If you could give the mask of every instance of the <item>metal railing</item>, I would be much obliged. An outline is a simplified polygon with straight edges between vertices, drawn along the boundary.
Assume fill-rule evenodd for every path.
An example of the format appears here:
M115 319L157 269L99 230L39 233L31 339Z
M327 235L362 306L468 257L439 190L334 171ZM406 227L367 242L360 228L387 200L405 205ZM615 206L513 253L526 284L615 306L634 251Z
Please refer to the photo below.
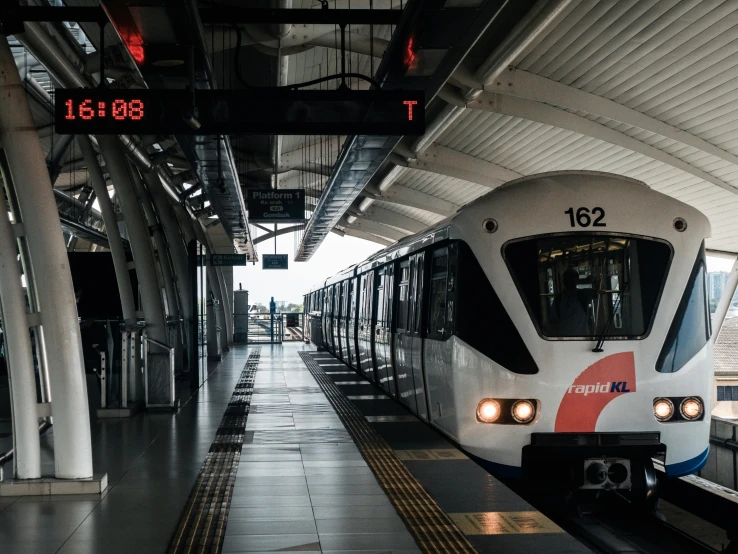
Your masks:
M145 404L147 408L173 408L175 404L175 349L159 341L149 338L144 334L143 338L144 346L144 384ZM151 351L154 346L154 352Z
M247 343L252 344L280 344L283 339L283 335L284 331L282 313L277 313L273 314L267 313L261 313L259 314L250 314L248 318Z

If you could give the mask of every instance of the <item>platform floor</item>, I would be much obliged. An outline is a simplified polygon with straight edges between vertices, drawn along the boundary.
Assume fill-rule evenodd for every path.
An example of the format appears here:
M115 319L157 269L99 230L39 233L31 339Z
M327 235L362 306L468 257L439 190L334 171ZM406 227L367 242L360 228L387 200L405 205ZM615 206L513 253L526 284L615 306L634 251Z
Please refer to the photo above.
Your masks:
M261 347L222 547L222 553L291 551L360 554L408 554L422 551L415 539L433 527L424 519L413 520L399 504L418 504L398 497L392 479L367 462L367 452L382 450L383 467L388 460L407 469L405 476L449 522L449 527L479 552L587 552L586 548L562 531L434 431L328 353L315 353L311 347L296 343ZM93 444L96 471L108 472L110 485L102 496L28 497L0 498L0 554L166 553L170 543L246 364L250 349L238 346L226 354L200 389L187 397L178 414L140 414L128 420L96 421ZM356 424L345 424L348 400L364 428L365 441L357 439ZM336 414L338 405L344 421Z

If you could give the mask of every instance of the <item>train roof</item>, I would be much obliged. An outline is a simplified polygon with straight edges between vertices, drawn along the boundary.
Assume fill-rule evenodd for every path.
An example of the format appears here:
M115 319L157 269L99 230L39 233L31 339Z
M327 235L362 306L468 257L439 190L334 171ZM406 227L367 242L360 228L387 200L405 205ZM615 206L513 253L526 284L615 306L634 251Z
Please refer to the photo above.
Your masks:
M455 218L463 211L476 204L483 202L500 191L526 182L553 177L558 177L570 175L583 176L589 176L621 181L641 186L652 190L647 184L636 179L612 173L586 170L561 171L545 172L522 177L503 184L461 208L455 214L422 232L402 238L394 244L377 252L366 259L326 279L324 283L312 288L310 292L317 290L363 273L388 262L424 248L431 244L450 238L450 229Z

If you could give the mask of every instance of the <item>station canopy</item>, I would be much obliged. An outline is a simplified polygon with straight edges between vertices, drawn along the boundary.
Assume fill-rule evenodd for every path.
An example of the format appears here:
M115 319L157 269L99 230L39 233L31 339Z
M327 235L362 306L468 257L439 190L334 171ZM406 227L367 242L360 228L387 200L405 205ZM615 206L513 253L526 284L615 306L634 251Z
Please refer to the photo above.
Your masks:
M428 100L425 136L350 145L351 136L230 136L221 143L227 181L243 188L305 188L308 222L279 232L296 232L296 259L309 259L328 232L352 235L387 245L429 227L506 181L541 172L568 170L606 171L641 180L654 189L698 208L710 218L713 233L706 246L713 251L738 252L738 62L738 3L676 0L585 0L519 1L499 7L500 2L448 0L446 10L475 8L486 15L481 30L463 49L466 54L444 76L442 59L458 44L459 37L440 36L443 48L410 48L411 30L399 25L352 25L347 28L347 68L398 87L423 85ZM253 25L210 22L201 21L213 88L288 85L334 75L340 68L340 30L336 24ZM78 149L71 144L62 156L61 139L49 129L49 111L37 106L33 109L50 159L57 171L56 184L70 218L81 209L73 201L84 187L85 167ZM196 142L183 145L178 137L158 137L157 149L171 152L171 172L207 168L205 193L211 205L238 211L245 208L235 192L221 199L213 186L224 174L213 165L215 148L207 152ZM123 58L107 75L122 85L186 87L186 76L162 82L163 68L147 72ZM145 43L153 42L154 22L169 21L171 33L159 34L159 47L177 42L177 34L186 29L169 9L148 5L145 20L130 6ZM35 97L48 99L54 83L16 42L17 60L41 86ZM354 171L363 156L382 151L352 182L340 157L352 147ZM421 18L428 2L373 0L374 9L415 10ZM88 61L94 65L98 25L83 23L76 36L85 32ZM329 8L370 9L370 0L328 1ZM382 65L403 56L410 69L399 78ZM322 9L320 0L295 0L285 3L293 9ZM241 240L257 244L269 229L251 226ZM200 9L235 5L231 1L200 2ZM121 36L107 28L107 48L114 48ZM306 88L336 88L340 81L334 78ZM251 1L248 7L277 7L285 2ZM368 81L350 77L349 87L368 89ZM222 231L224 249L233 243L229 228ZM70 0L67 5L95 5L91 0ZM197 155L207 156L212 165L198 163Z

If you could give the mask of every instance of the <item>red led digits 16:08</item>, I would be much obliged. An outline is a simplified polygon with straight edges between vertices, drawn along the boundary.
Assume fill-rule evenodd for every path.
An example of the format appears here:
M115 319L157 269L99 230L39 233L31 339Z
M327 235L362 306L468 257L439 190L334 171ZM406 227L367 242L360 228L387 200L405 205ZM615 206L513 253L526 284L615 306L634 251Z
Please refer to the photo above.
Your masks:
M99 102L95 105L92 99L86 99L81 102L75 107L73 99L70 99L65 102L66 110L65 120L74 120L78 118L84 120L90 120L94 118L104 118L118 120L143 120L145 105L142 99L133 99L128 101L121 99L114 99L108 106L106 102Z

